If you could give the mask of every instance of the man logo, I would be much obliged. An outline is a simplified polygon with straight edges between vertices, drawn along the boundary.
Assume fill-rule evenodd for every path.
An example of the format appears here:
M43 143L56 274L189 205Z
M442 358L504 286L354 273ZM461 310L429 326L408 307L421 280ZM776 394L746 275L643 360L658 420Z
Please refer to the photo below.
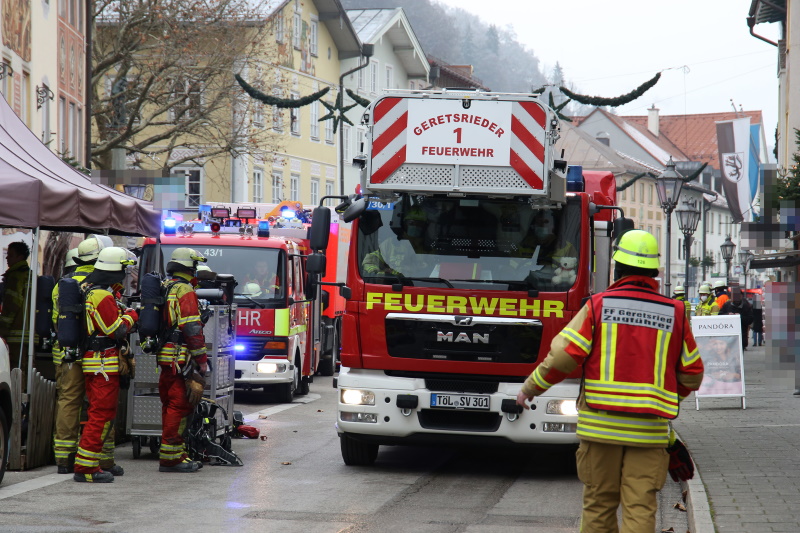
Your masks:
M489 333L483 334L475 333L469 334L464 332L460 332L457 334L453 332L447 332L437 331L437 342L466 343L471 343L475 344L480 343L485 344L489 344Z

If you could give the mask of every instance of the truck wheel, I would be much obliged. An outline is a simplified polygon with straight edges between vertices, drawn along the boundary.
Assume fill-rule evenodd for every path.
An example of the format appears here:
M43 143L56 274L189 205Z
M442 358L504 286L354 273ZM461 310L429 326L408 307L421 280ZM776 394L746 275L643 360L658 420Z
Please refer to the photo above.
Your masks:
M293 380L291 382L278 385L279 389L279 401L282 403L290 403L293 401L300 379L300 374L301 370L299 366L295 365Z
M371 466L376 460L379 449L379 445L377 444L362 442L351 437L346 434L341 434L340 440L341 455L346 465L351 466Z
M310 377L303 377L301 372L300 378L299 376L298 386L296 391L296 395L300 396L307 395L309 391ZM300 359L299 354L296 358L296 366L300 368Z
M334 366L333 355L331 354L330 358L325 358L321 360L318 369L320 376L332 376L334 373Z
M134 459L139 459L141 455L141 450L142 444L139 436L134 436L132 439L132 453Z
M5 473L9 455L9 426L5 412L0 407L0 482L1 484Z

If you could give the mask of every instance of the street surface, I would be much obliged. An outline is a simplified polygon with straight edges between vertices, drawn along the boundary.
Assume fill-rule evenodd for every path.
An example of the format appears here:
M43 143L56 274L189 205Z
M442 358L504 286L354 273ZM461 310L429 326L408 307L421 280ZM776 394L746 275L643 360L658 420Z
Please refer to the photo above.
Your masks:
M502 449L468 449L458 450L383 446L374 467L348 467L343 464L334 427L336 394L329 378L316 377L308 397L298 397L294 404L280 404L263 393L236 391L237 406L250 424L258 427L267 439L233 439L233 449L244 461L244 467L206 466L196 474L158 473L157 457L144 446L141 458L134 460L129 442L117 447L117 462L125 468L125 475L111 484L78 484L49 466L27 472L8 472L0 489L0 532L133 532L188 531L314 533L391 533L512 532L541 533L577 532L580 511L582 485L574 474L574 454ZM669 512L681 494L673 492L678 485L668 480L667 505L662 504L662 513L685 520L685 513Z

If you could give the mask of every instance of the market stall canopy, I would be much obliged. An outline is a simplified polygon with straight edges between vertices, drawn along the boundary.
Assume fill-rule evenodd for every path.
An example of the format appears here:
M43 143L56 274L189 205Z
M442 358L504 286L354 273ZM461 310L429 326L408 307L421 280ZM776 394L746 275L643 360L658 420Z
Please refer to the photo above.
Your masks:
M0 97L0 222L0 226L33 228L38 227L49 230L83 232L88 231L121 235L156 236L160 230L160 212L154 209L151 203L142 201L96 182L66 163L39 140L16 115L4 98Z

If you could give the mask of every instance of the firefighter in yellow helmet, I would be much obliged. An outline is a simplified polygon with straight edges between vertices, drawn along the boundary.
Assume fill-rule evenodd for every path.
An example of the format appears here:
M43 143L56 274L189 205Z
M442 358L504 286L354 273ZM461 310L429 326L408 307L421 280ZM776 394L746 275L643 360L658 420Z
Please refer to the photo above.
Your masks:
M195 275L199 262L206 262L206 258L192 248L182 247L174 250L166 269L171 278L164 282L167 294L165 316L167 331L166 341L156 358L160 369L159 384L159 393L162 404L162 430L159 471L189 473L198 471L200 464L189 459L183 436L192 411L202 397L204 385L203 377L208 370L206 348L198 300L195 290L197 279Z
M78 445L81 415L85 394L85 384L81 359L62 363L64 351L56 340L52 350L56 381L56 401L54 433L54 451L58 474L72 474ZM81 242L78 247L68 252L64 270L72 264L73 272L67 273L63 276L75 279L79 284L94 271L97 258L104 245L93 236ZM59 288L57 283L52 292L52 320L54 329L57 329L59 313ZM114 461L113 456L99 466L119 475L122 467L113 468ZM113 440L113 435L107 440Z
M685 294L685 290L683 285L677 285L673 291L673 299L683 302L685 308L685 312L688 319L691 319L691 303L687 301Z
M699 296L700 302L696 309L696 316L711 316L719 314L719 307L716 303L715 299L711 293L711 286L704 284L699 287Z
M552 342L548 356L525 381L517 397L517 403L527 409L531 398L542 394L582 365L583 369L581 392L577 402L578 417L577 434L581 444L577 452L577 475L584 483L581 531L619 531L641 532L654 530L658 492L664 484L668 470L673 473L672 458L684 458L685 448L675 442L667 422L677 416L679 401L701 385L703 365L682 305L658 292L659 253L656 238L643 230L630 230L621 236L613 254L616 281L604 292L594 295ZM622 529L617 526L617 507L622 504ZM625 402L618 402L622 390Z
M117 466L117 475L122 475L122 469L113 463L113 422L116 415L120 386L120 345L138 320L138 314L132 309L120 310L114 295L121 287L126 274L126 266L135 263L129 257L126 250L116 247L106 247L99 252L94 270L84 280L82 287L85 297L85 319L86 350L83 356L82 363L88 407L88 420L83 429L74 464L74 480L80 482L110 483L114 481L114 473L101 468L101 462L111 456L111 468Z

